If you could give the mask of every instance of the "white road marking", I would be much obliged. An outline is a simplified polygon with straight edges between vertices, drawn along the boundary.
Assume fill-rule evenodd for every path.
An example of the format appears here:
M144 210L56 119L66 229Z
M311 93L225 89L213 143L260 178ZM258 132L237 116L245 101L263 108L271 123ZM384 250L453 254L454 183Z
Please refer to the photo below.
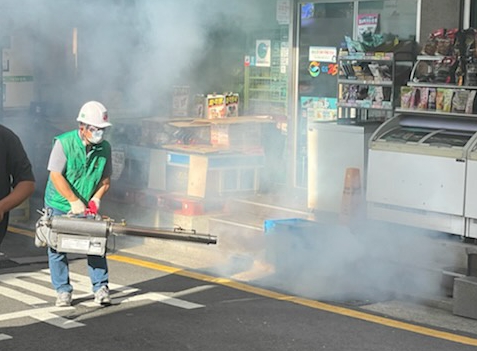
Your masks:
M148 301L161 302L161 303L185 309L193 309L205 307L204 305L193 303L186 301L174 298L170 296L163 294L151 292L137 295L129 297L125 296L117 298L112 299L114 304L121 304L129 302ZM93 307L98 306L92 300L87 302L82 302L81 305L88 307Z
M0 341L2 341L11 339L13 338L9 335L5 334L0 334Z
M46 301L33 296L22 293L16 290L11 289L7 287L0 286L0 295L6 296L7 297L24 303L30 305L35 305L44 304L48 302Z
M37 294L48 296L56 296L55 292L52 289L35 283L29 282L23 279L19 279L23 276L19 276L17 277L11 277L4 279L2 277L1 283L7 285L12 286L26 290L35 292ZM32 303L27 303L30 304Z
M74 307L57 307L53 306L53 307L38 308L25 310L11 313L0 314L0 321L6 321L20 318L29 317L39 321L44 322L63 329L69 329L84 326L84 324L73 321L59 316L52 313L57 312L70 310L74 310Z
M25 310L9 313L0 314L0 322L23 318L30 318L63 329L70 329L85 326L85 324L57 315L61 312L75 310L75 306L67 307L60 307L52 306L42 307L38 305L52 303L34 295L40 295L50 297L56 297L56 292L51 287L49 269L38 272L26 272L12 273L0 275L0 296L15 300L33 307ZM215 285L203 285L176 292L149 292L130 296L140 290L133 287L109 283L109 287L112 292L111 296L115 305L131 302L146 301L157 302L184 309L193 309L205 307L204 305L186 301L176 298L213 288ZM86 276L70 272L70 279L74 288L73 299L79 299L93 297L90 279ZM99 307L91 300L79 304L87 307ZM9 335L0 333L0 341L12 339ZM22 291L31 291L30 295Z
M192 294L210 289L216 287L215 285L201 285L203 286L199 286L187 289L177 292L169 293L161 292L162 294L173 297L178 297L187 295Z

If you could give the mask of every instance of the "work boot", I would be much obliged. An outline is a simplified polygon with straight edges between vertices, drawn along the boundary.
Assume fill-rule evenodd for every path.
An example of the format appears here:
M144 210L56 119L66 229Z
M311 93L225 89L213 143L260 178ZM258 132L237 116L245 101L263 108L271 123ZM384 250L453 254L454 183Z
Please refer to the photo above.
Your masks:
M108 286L105 285L95 292L95 297L94 302L101 305L109 305L111 304L111 300Z
M72 298L72 294L69 292L59 292L57 298L55 305L58 307L66 307L71 306Z

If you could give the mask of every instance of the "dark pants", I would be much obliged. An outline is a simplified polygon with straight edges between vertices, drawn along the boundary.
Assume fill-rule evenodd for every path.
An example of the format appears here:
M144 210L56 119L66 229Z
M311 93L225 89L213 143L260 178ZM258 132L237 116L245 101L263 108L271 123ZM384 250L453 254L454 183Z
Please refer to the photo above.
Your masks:
M9 214L7 213L6 213L3 219L0 223L0 246L6 234L8 225Z

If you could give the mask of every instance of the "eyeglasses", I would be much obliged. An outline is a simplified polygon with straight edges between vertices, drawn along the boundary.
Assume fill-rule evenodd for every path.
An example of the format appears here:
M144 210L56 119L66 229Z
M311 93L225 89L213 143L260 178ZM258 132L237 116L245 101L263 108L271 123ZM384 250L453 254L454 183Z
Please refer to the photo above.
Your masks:
M103 131L106 129L104 128L100 128L90 125L88 125L87 127L87 131L88 130L92 132L99 131Z

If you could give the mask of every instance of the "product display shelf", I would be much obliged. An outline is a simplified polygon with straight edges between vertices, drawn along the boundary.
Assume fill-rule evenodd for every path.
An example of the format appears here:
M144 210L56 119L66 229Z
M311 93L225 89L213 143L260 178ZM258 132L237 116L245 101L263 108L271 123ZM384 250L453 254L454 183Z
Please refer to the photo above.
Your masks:
M439 117L448 117L471 118L477 118L477 114L473 111L472 113L460 112L452 111L452 108L450 111L446 111L434 108L430 108L403 107L398 107L394 111L398 113L416 114L432 116ZM419 82L409 81L406 86L417 89L421 88L436 89L448 89L454 91L473 91L477 91L477 86L473 86L465 85L460 86L455 84L435 83Z
M437 55L416 55L416 60L413 66L410 77L410 81L414 81L415 74L419 66L422 62L437 62L441 61L447 57L449 56Z
M338 55L339 68L338 85L338 123L351 124L359 124L371 122L382 121L392 116L394 106L395 84L394 80L395 74L395 58L393 53L364 53L349 55Z

